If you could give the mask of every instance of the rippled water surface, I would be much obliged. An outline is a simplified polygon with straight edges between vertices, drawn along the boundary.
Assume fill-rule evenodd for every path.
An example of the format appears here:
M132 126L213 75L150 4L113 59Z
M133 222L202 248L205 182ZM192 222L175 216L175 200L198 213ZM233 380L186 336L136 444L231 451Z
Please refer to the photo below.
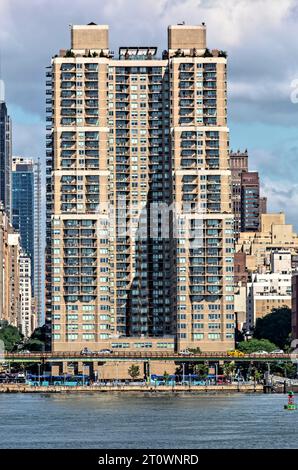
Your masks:
M288 397L281 395L244 395L240 394L224 395L182 395L118 394L40 394L0 394L0 448L181 448L298 448L298 411L287 411L282 408Z

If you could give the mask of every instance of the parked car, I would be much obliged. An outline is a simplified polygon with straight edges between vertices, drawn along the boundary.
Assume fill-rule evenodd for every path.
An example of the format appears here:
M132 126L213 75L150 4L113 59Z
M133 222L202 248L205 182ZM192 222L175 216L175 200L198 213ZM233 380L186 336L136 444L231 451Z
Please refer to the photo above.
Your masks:
M81 355L89 355L94 353L86 347L85 348L84 347L82 351L81 349Z
M272 354L284 354L284 351L281 349L277 350L272 351L271 355Z
M192 352L187 349L180 351L179 355L180 354L181 355L188 356L192 356L193 354Z
M111 354L114 352L112 350L108 349L103 349L98 352L101 354Z
M269 352L262 350L264 351L256 351L251 353L250 355L267 355L268 353Z

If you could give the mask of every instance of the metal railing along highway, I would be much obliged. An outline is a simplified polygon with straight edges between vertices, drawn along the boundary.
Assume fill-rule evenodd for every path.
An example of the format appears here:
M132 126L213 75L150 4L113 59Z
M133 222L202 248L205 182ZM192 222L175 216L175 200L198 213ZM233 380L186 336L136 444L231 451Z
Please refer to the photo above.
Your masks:
M29 353L19 352L15 352L5 353L1 361L12 362L46 362L71 361L69 360L87 362L105 360L103 361L126 360L136 359L141 360L168 360L182 362L198 362L207 360L212 361L234 361L239 362L244 361L257 362L255 361L268 362L294 362L298 361L298 354L247 354L239 356L231 355L227 353L206 352L187 355L175 352L132 351L128 352L113 351L112 353L91 352L82 354L81 352L58 352L33 352Z

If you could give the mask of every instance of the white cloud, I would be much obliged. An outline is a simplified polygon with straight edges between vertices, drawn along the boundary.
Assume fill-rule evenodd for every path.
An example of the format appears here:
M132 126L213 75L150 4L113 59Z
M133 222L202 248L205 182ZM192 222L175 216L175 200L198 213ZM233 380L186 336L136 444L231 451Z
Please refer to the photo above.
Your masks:
M274 180L275 190L279 181L284 188L288 177L294 178L292 169L298 152L298 143L289 148L284 142L288 127L296 126L298 106L294 106L290 100L292 79L298 78L298 43L296 38L298 22L298 0L98 0L49 0L0 0L0 43L3 77L6 81L6 96L11 109L21 108L30 121L33 114L44 120L45 67L50 61L52 55L69 44L69 24L83 24L92 21L109 24L111 46L116 52L118 45L157 45L162 51L167 45L167 25L183 21L193 24L207 23L208 48L220 48L228 51L229 102L228 109L233 121L244 128L256 122L269 126L275 123L282 129L276 151L268 151L269 142L264 139L264 147L256 146L252 134L249 141L243 140L242 146L253 150L251 154L254 168L261 170L261 177L267 177L266 189L274 207L280 207L290 201L286 208L294 215L293 207L297 207L297 199L292 193L283 195L270 192L270 185ZM23 124L17 121L14 132L15 152L31 154L44 154L44 130L41 124Z
M286 214L286 219L287 223L290 223L297 227L297 218L298 196L298 184L289 185L289 181L287 180L272 181L269 177L264 177L262 189L263 193L268 199L268 206L267 210L274 213L283 212Z

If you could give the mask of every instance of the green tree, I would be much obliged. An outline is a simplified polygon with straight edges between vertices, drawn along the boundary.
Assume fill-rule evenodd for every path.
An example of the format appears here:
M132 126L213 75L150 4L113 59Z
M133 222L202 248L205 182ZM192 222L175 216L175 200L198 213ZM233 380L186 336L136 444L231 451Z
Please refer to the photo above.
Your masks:
M197 363L198 364L194 364L193 369L194 374L196 374L202 378L205 379L208 375L209 368L207 364Z
M23 335L19 332L18 328L15 327L6 323L1 327L0 332L0 338L4 343L5 350L9 352L13 351L17 346L23 339Z
M170 376L168 372L166 371L164 371L163 377L166 384L169 382L169 378Z
M272 373L275 375L280 375L278 376L294 379L296 378L296 374L297 370L296 364L285 362L279 361L271 364L270 368Z
M224 375L228 378L232 379L231 378L233 377L235 370L235 362L233 361L229 362L224 363L223 368Z
M277 347L275 344L266 339L251 339L251 340L240 342L238 345L238 350L248 354L255 352L262 351L267 351L268 353L274 351Z
M35 329L31 336L25 343L23 347L23 349L36 352L37 351L44 351L45 347L46 337L46 326L44 325L41 327L39 327Z
M140 374L140 370L139 366L135 365L131 365L128 370L128 373L132 379L136 379Z
M194 348L189 348L188 351L193 354L199 354L201 353L201 349L198 347Z
M261 368L259 367L261 366L254 365L251 369L251 378L257 382L257 383L261 382L261 381L264 376L264 374L265 370Z
M277 345L278 347L283 349L289 344L289 340L291 332L291 309L285 306L284 307L273 309L271 313L268 314L262 318L257 319L255 328L254 333L254 338L259 339L266 339Z

